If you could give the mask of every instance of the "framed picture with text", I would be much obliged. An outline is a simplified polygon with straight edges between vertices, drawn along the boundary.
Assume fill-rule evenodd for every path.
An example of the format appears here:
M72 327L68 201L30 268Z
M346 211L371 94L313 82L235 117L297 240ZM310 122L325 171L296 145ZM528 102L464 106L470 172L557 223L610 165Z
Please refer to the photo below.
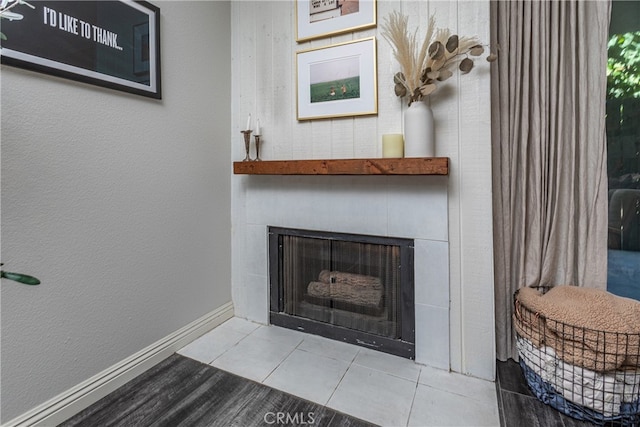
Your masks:
M374 36L369 38L301 51L296 54L297 80L297 119L302 120L367 115L377 114L377 81L376 58L376 41Z
M376 27L376 0L296 0L296 40L300 42L368 28Z
M74 80L154 98L161 99L160 59L160 9L146 1L57 1L41 0L29 2L34 8L22 6L12 10L22 15L22 19L2 22L2 31L6 39L2 41L0 52L2 63Z

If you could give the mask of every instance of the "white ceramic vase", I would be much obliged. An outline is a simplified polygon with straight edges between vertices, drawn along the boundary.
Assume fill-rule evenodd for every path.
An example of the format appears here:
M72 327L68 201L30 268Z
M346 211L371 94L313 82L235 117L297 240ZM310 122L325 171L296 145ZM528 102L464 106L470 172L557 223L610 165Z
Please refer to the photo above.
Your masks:
M435 134L433 113L430 106L423 101L415 101L404 111L404 153L405 157L435 157Z

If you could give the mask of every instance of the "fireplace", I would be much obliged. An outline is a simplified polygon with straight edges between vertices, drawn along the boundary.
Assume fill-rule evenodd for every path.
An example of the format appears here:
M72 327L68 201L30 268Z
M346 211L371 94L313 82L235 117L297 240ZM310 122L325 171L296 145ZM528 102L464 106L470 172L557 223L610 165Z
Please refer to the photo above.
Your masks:
M270 317L271 324L302 331L371 348L411 359L415 358L415 338L413 240L400 238L269 227Z

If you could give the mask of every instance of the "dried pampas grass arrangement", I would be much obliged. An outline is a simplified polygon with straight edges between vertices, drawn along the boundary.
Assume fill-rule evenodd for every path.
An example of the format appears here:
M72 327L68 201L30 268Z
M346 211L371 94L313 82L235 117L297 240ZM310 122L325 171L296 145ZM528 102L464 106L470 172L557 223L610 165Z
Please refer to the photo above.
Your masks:
M480 56L485 52L485 48L476 37L468 37L455 35L448 29L435 29L435 16L430 17L424 40L419 44L417 36L418 28L411 34L408 29L408 17L394 10L384 21L382 35L393 48L394 55L402 70L394 76L395 94L400 97L408 96L408 104L421 100L435 91L437 87L436 83L444 81L451 77L456 66L464 74L470 72L474 66L473 59L469 56ZM486 59L490 62L498 58L495 53L490 53Z

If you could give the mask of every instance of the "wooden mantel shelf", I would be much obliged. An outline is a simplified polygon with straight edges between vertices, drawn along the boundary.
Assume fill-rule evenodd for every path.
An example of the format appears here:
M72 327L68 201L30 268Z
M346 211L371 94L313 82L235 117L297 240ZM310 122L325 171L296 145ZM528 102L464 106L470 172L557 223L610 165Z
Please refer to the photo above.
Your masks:
M233 162L234 174L265 175L448 175L448 157L421 157L419 158L388 158L354 159L298 160L255 161Z

